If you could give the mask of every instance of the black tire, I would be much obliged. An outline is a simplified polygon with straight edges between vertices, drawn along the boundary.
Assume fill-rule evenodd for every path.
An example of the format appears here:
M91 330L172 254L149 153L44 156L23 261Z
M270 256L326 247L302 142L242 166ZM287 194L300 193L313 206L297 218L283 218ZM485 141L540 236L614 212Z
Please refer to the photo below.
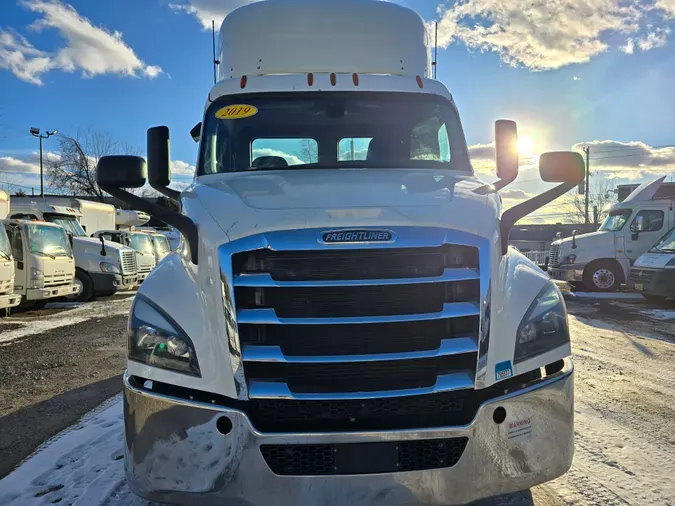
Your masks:
M76 296L65 297L70 301L83 302L88 302L93 298L94 294L94 286L93 281L89 275L84 271L80 269L76 269L75 279L81 284L81 292Z
M667 297L667 296L658 295L650 294L646 294L642 293L642 296L649 302L656 303L660 304L666 301Z
M620 287L623 281L623 272L620 265L615 262L603 260L592 263L584 269L583 283L586 290L596 292L610 292L617 291Z

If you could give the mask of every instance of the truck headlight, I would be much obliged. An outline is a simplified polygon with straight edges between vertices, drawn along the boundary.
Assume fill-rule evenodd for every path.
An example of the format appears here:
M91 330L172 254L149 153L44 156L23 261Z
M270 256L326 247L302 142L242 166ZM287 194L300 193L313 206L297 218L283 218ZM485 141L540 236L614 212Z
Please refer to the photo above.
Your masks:
M31 280L33 288L44 288L44 272L32 266L31 271Z
M193 376L201 377L200 371L193 343L185 333L171 318L149 301L141 296L137 296L133 306L128 329L128 358L148 365L186 374Z
M101 262L100 265L101 271L108 273L113 273L118 274L120 273L120 269L116 266L113 264L106 262Z
M560 265L571 265L575 263L576 261L577 256L575 254L571 254L566 256L560 260Z
M543 288L532 303L521 322L518 329L514 357L514 363L521 362L569 343L569 333L566 308L562 295L559 290L554 284L550 283Z

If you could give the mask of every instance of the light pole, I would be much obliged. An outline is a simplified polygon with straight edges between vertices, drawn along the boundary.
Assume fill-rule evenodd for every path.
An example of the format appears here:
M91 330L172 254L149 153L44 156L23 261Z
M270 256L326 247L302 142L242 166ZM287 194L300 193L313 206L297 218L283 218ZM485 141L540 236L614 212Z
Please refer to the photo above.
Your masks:
M40 197L43 198L44 197L43 174L43 139L46 139L53 135L57 134L57 130L50 131L46 131L45 135L40 135L40 129L31 126L30 131L31 135L39 138L39 142L40 172Z

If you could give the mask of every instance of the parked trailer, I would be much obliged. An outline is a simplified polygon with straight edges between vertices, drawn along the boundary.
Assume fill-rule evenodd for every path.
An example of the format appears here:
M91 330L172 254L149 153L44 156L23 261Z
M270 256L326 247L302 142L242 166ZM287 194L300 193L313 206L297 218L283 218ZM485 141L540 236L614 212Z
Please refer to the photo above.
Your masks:
M329 506L464 504L485 497L523 490L562 475L571 466L574 444L573 370L565 303L558 288L536 265L507 245L514 222L576 187L585 174L579 153L546 153L539 159L542 179L561 184L504 212L496 191L518 176L516 124L505 120L496 123L497 183L488 185L473 172L454 99L442 83L432 79L426 24L415 12L394 3L369 0L272 0L246 5L227 15L220 29L219 80L208 93L202 124L191 130L200 142L195 181L181 193L170 189L169 130L160 126L148 130L148 167L141 157L111 156L99 159L96 179L104 191L182 232L186 251L169 255L141 285L131 310L125 392L125 470L132 491L150 500L172 504L320 505ZM150 185L180 202L180 213L142 199L125 189L143 187L148 173Z

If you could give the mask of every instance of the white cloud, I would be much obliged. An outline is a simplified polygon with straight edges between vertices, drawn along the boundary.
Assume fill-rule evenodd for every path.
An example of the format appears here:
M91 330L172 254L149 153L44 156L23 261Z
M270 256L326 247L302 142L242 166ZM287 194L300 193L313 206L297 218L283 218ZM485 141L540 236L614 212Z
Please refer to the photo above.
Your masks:
M297 156L292 154L286 153L282 151L269 148L259 148L257 149L253 149L253 159L264 156L271 156L280 157L285 159L289 165L300 165L308 163Z
M183 178L188 177L193 177L195 170L195 166L189 164L189 163L179 160L172 160L171 163L171 172L172 176Z
M665 12L675 12L675 0L656 0L661 9L656 15L653 6L645 2L627 2L623 0L562 0L552 3L548 0L515 0L508 2L500 0L458 0L451 6L443 4L439 6L439 44L444 47L455 41L461 41L471 49L497 52L505 63L514 66L523 66L533 70L552 70L572 64L588 62L591 58L608 50L609 46L607 40L610 35L626 37L622 51L631 54L635 42L627 36L638 33L648 16L652 23L667 23ZM638 46L642 42L645 51L665 44L668 30L662 27L651 28L647 35L637 40Z
M675 147L653 147L641 141L623 142L608 140L578 143L573 146L573 150L579 151L586 146L590 146L590 161L591 173L600 173L604 177L612 179L620 178L625 179L635 179L652 178L659 175L675 173Z
M169 7L177 12L185 12L195 16L202 25L204 29L211 29L212 24L212 20L215 21L216 30L218 30L224 18L233 10L244 5L254 2L258 0L187 0L187 3L170 3Z
M499 192L503 199L508 199L525 200L533 197L534 194L515 188L505 188Z
M580 76L576 75L574 75L573 78L574 81L579 81L583 79Z
M117 31L111 32L104 28L94 26L90 20L80 15L73 7L58 0L21 0L20 4L29 10L42 16L28 27L36 32L51 28L57 30L66 42L65 46L53 52L49 52L37 49L24 37L13 31L0 29L0 68L8 69L21 79L33 84L42 85L42 75L53 70L68 72L80 71L85 78L103 74L114 74L126 76L155 78L163 71L159 66L147 64L138 58L134 51L122 39L122 34Z
M4 176L7 173L11 173L16 174L20 173L25 174L39 174L39 161L31 160L24 160L12 157L0 157L0 175Z
M635 42L632 38L628 38L625 45L621 46L620 45L620 50L627 54L633 54L635 49Z

